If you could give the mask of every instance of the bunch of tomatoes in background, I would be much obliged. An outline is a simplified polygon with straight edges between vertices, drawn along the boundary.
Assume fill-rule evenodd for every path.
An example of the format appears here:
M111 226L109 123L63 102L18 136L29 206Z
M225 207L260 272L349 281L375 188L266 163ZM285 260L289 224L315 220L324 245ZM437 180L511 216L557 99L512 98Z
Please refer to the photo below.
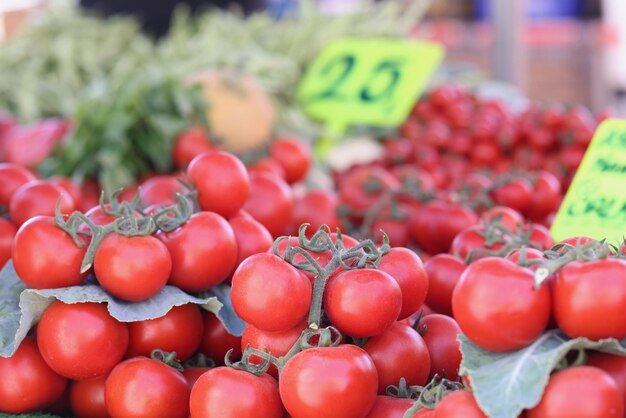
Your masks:
M199 303L185 303L156 318L130 322L117 321L102 300L74 302L53 298L29 334L21 337L11 356L0 359L0 411L13 414L40 411L80 417L326 417L330 418L461 417L593 418L626 417L626 349L617 341L626 338L626 272L625 249L579 236L555 244L548 228L598 122L585 108L532 107L516 115L499 102L480 99L457 86L442 86L420 101L395 137L383 138L384 154L376 161L333 174L337 190L307 188L304 181L312 164L311 149L297 138L275 138L262 158L249 165L213 144L202 130L194 128L180 134L173 146L172 159L181 172L151 175L105 199L94 181L78 185L67 177L37 178L34 169L46 156L27 161L17 150L30 138L51 144L48 153L70 128L66 122L49 120L31 132L0 120L0 182L0 265L8 265L31 290L98 287L129 308L160 303L159 295L171 288L198 297L218 287L226 288L230 300L222 309L246 326L241 334ZM492 414L483 380L475 380L467 344L476 352L505 357L526 349L533 361L542 362L531 349L558 335L564 345L581 338L577 349L544 366L544 392L512 412Z

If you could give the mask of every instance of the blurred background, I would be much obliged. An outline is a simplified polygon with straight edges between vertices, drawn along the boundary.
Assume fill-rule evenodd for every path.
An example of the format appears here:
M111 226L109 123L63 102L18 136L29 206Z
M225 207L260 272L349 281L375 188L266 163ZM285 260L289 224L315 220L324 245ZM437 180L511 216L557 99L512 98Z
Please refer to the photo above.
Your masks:
M415 36L435 40L444 44L448 50L441 74L453 74L456 79L501 81L515 86L524 97L536 102L546 101L583 104L596 111L609 107L622 114L624 107L622 98L626 91L626 25L620 24L626 20L626 3L620 0L434 0L429 3L421 22L416 22L412 32ZM156 2L148 0L82 0L81 7L107 15L132 14L140 20L146 33L161 37L167 32L177 0L164 0ZM0 0L0 40L8 40L58 1L52 0ZM295 0L251 0L235 2L227 0L201 1L186 1L194 12L212 6L226 8L237 8L246 13L265 10L278 18L299 15L299 3ZM316 0L315 4L321 12L330 14L349 13L372 1L354 0Z

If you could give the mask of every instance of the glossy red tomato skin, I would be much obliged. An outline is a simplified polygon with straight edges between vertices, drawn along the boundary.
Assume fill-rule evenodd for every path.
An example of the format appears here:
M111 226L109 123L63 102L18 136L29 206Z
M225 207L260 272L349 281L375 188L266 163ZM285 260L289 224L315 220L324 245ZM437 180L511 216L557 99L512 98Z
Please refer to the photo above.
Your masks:
M260 223L251 217L241 216L237 216L230 219L229 222L234 233L237 245L237 259L234 266L237 266L248 257L255 254L267 251L272 248L273 240L272 236L267 229Z
M214 145L210 143L209 139L205 132L200 128L191 128L179 134L174 143L172 151L172 157L174 164L178 167L183 168L187 166L195 157L204 153L216 151L217 149Z
M528 224L523 227L523 231L526 233L530 231L529 239L531 242L539 245L540 249L551 249L555 242L548 229L542 225L538 224Z
M377 268L389 274L399 285L402 292L402 307L398 319L403 319L408 317L417 312L424 302L428 291L428 277L421 260L417 254L407 248L399 247L394 247L387 254L383 256Z
M241 337L230 334L216 315L211 312L203 310L202 314L204 326L203 334L199 349L201 353L212 359L219 365L223 365L225 356L228 351L232 349L231 360L238 360L241 356Z
M468 390L464 389L450 393L443 398L434 410L433 418L488 418L480 409L471 393Z
M338 199L334 192L326 190L317 189L308 191L305 195L295 199L292 221L293 227L293 234L297 235L300 225L307 223L311 225L306 229L309 236L313 235L322 225L327 225L331 231L336 231L341 225L337 213Z
M266 374L257 376L247 372L226 367L219 367L210 370L198 379L192 390L190 401L191 416L195 418L231 418L248 417L271 418L282 418L284 413L278 389L278 384L274 378Z
M188 292L196 292L206 290L222 282L231 274L235 267L237 258L237 244L235 235L231 226L223 217L215 213L203 211L195 214L182 226L173 231L156 235L166 246L172 261L172 270L167 283Z
M309 311L312 289L311 282L294 267L274 255L266 253L260 253L247 258L237 269L233 275L231 297L234 309L242 319L260 329L268 331L280 331L292 328L303 320ZM287 300L284 295L290 295Z
M580 366L559 371L552 375L544 391L542 399L537 406L527 412L527 418L577 418L581 417L590 418L623 418L624 410L622 396L617 385L609 374L597 368L588 366Z
M594 340L611 337L619 339L626 338L626 318L623 314L626 303L626 261L617 259L608 259L588 262L573 261L557 272L553 287L553 297L554 315L557 323L564 333L573 338L584 337Z
M13 242L12 255L13 263L18 275L29 287L37 289L56 288L78 285L85 279L86 275L79 272L87 247L80 248L75 244L70 235L55 225L52 217L42 216L32 218L20 227Z
M267 173L255 173L250 175L250 193L243 207L251 216L267 228L274 238L283 235L288 232L289 226L292 216L294 203L293 192L287 183L277 176Z
M153 296L161 290L167 282L172 268L172 260L167 248L160 240L152 236L138 236L128 237L120 235L114 233L106 237L99 246L94 259L94 271L99 283L106 291L114 296L127 301L137 302L145 300Z
M510 230L514 231L523 224L524 220L523 216L518 212L511 208L504 206L496 206L491 208L484 212L481 216L481 220L482 220L489 224L497 221Z
M366 416L366 418L403 418L406 411L413 405L414 401L410 399L398 398L378 395L374 404L374 405L370 411Z
M16 190L11 198L9 205L9 214L13 223L19 226L23 224L29 219L35 216L41 215L46 216L54 216L57 203L59 199L61 200L60 209L62 214L69 214L75 209L75 205L70 195L64 190L58 186L40 180L36 180L25 184Z
M465 270L467 266L463 261L458 258L448 254L438 254L424 262L424 267L428 275L429 281L429 285L428 292L426 296L426 304L436 312L447 315L452 315L452 294L462 274Z
M355 345L341 345L336 347L314 348L299 352L287 362L282 370L279 383L280 395L286 409L293 418L316 418L322 416L329 418L352 418L365 417L375 402L378 385L377 373L373 361L365 351Z
M371 337L382 334L397 320L402 306L402 292L398 283L388 274L380 270L367 269L345 271L332 278L327 284L324 296L324 307L331 322L342 334L354 337Z
M470 226L474 225L478 219L477 215L470 209L455 203L450 203L443 201L434 201L425 204L412 213L409 222L409 226L413 240L423 249L431 254L436 254L444 252L448 252L450 246L455 236L460 232Z
M430 355L431 364L429 380L435 375L443 376L452 381L457 380L459 367L462 359L460 348L460 342L456 339L461 332L460 328L455 320L449 316L438 314L431 314L422 318L420 322L420 332Z
M501 352L519 349L533 342L545 329L549 321L551 310L550 291L547 286L541 286L538 290L533 290L533 275L531 271L523 268L505 259L489 257L477 261L469 266L463 274L453 293L452 304L454 317L464 334L477 345L488 350Z
M532 187L526 179L519 178L511 181L497 188L493 193L493 197L498 204L509 207L523 214L527 213L531 205L532 197Z
M182 372L189 385L190 388L193 389L193 387L199 378L205 373L211 369L211 367L192 367L190 368L185 368Z
M124 361L117 365L110 373L105 384L105 402L107 410L112 418L142 418L157 417L186 418L189 414L189 398L191 389L182 373L167 365L158 361L144 357L136 357Z
M177 200L176 193L185 194L185 187L181 184L176 176L170 175L158 175L148 179L141 184L139 191L141 201L144 206L148 206L158 204L165 206L167 206L175 204Z
M243 352L247 346L263 351L267 352L277 358L286 355L296 342L307 327L306 321L303 321L294 327L285 331L273 332L269 332L261 330L251 325L247 325L241 338L241 351ZM278 379L278 371L275 365L271 363L268 373ZM258 356L250 356L250 362L259 363L263 360Z
M411 240L410 237L410 233L405 219L379 219L373 222L370 234L378 245L382 245L383 241L383 236L382 232L384 232L387 236L390 246L395 247L405 247L409 245Z
M12 196L18 188L27 183L36 179L36 177L27 169L19 165L11 163L0 163L0 206L8 208Z
M67 379L57 374L46 363L39 352L35 337L26 337L21 343L16 352L9 358L0 358L0 412L18 414L40 410L52 403L63 394L67 384Z
M187 173L192 180L198 192L198 200L202 210L215 212L222 216L227 218L233 215L242 208L248 197L250 186L248 174L244 165L237 157L229 153L220 151L201 154L194 158L189 165Z
M538 222L543 220L548 215L558 209L561 199L561 185L557 178L551 173L543 171L539 173L536 179L532 195L531 205L528 214L529 218Z
M369 339L363 348L370 356L376 366L378 374L378 395L384 395L388 386L393 385L397 386L401 378L405 378L408 385L425 385L429 376L431 367L430 357L427 346L421 336L416 331L406 324L396 322L386 331L380 335Z
M339 187L339 198L341 202L345 204L353 210L359 212L364 212L379 200L386 189L398 189L401 183L390 173L379 167L360 167L350 171L345 176ZM376 185L377 191L372 193L367 193L365 190L369 183Z
M286 179L286 175L285 170L282 165L275 160L271 158L265 158L258 160L253 164L248 167L248 173L250 174L259 172L268 173L279 177L284 180Z
M185 361L195 353L199 346L203 335L203 326L202 315L197 305L193 304L172 307L163 317L147 320L128 323L129 337L129 344L125 356L129 358L139 356L149 357L154 349L161 349L167 352L176 352L178 361Z
M619 388L626 409L626 357L604 353L598 353L591 353L587 359L586 365L598 368L609 374L613 379Z
M66 304L57 300L47 308L44 312L37 328L37 341L42 355L47 364L60 375L76 380L91 378L106 374L121 360L128 346L128 329L126 324L119 322L109 315L106 305L97 303L88 303Z
M14 238L17 232L17 228L9 221L3 218L0 218L0 270L6 263L11 257L12 243L13 245Z
M278 162L284 168L287 182L291 184L304 179L308 172L312 162L312 154L310 146L297 138L278 138L271 142L269 153L271 158Z
M104 392L107 375L103 375L95 378L73 381L70 385L70 401L72 410L75 416L79 418L87 417L92 418L110 418L106 408Z
M58 176L47 179L47 182L56 186L60 187L68 193L72 199L74 203L76 208L78 208L83 200L82 191L80 187L69 178L61 176Z

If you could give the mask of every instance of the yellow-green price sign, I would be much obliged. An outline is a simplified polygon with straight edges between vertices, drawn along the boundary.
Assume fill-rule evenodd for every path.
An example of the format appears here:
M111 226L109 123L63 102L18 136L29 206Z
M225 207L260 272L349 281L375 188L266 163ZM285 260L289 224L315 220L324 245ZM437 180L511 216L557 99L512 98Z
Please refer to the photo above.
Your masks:
M309 68L298 89L298 98L303 107L313 118L324 121L332 132L341 133L350 125L359 124L378 126L398 126L405 120L415 102L423 90L428 80L443 58L444 50L439 44L425 42L415 42L397 39L343 39L329 44L320 54Z
M557 241L570 237L583 235L598 239L607 239L608 243L619 244L626 235L626 120L611 119L605 121L599 126L575 176L553 223L551 233Z

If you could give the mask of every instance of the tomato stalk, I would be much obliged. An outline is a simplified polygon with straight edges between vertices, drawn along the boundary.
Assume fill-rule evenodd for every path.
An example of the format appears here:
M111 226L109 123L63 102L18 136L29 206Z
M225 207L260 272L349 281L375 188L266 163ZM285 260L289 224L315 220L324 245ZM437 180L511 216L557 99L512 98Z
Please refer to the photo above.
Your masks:
M182 373L184 369L181 363L177 361L176 356L177 358L177 352L169 352L159 349L154 349L151 353L151 359L155 360L165 364L173 368Z
M250 373L255 375L260 376L266 373L273 362L276 363L278 360L266 352L252 348L248 346L242 354L242 357L240 361L234 362L230 359L234 350L230 349L226 354L225 359L225 366ZM262 359L261 363L257 364L250 362L250 357L252 355L258 356Z
M534 275L534 285L536 289L549 277L568 264L574 261L592 261L602 259L606 259L611 253L610 247L603 241L598 241L594 240L583 245L560 244L556 246L550 251L547 252L549 259L544 261L541 266L536 271Z
M463 389L464 385L460 382L451 381L437 375L435 375L429 383L425 387L421 388L419 396L413 406L404 415L408 417L411 417L418 411L424 408L434 409L441 400L449 393L454 391Z
M402 399L418 399L419 395L424 389L424 387L415 385L413 386L408 386L405 378L401 378L399 383L397 386L393 385L388 386L386 390L386 395L392 397Z

